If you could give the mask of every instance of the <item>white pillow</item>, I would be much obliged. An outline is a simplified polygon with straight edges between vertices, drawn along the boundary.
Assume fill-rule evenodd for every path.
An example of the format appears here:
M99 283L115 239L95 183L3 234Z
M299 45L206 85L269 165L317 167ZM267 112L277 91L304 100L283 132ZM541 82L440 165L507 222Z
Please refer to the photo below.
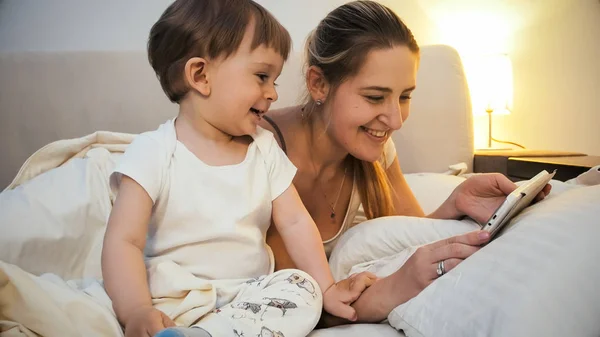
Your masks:
M598 243L600 236L600 185L571 189L547 199L525 210L511 222L511 227L498 238L425 289L416 297L393 310L388 318L391 325L404 331L407 336L545 336L600 336L600 249Z
M364 222L352 228L341 236L330 257L329 262L335 279L339 280L347 277L353 267L383 258L392 258L398 253L407 247L437 240L442 237L447 237L477 228L471 224L457 221L455 226L448 225L448 221L411 217L385 217ZM426 214L431 213L441 205L458 185L463 182L465 178L449 175L434 173L405 174L406 181Z
M387 276L394 266L400 266L413 252L410 248L474 230L479 228L472 221L442 220L414 217L394 216L372 219L364 222L351 228L341 236L331 254L329 262L334 278L340 280L355 272L370 271L381 277Z
M76 158L64 165L46 172L12 190L6 190L0 193L0 260L18 266L24 270L33 274L53 273L65 279L75 279L88 277L101 278L100 258L103 238L108 216L112 207L110 190L107 178L116 160L106 149L97 148L88 151L85 158Z
M425 214L429 214L436 210L448 197L457 186L466 179L458 176L434 173L416 173L414 174L406 174L404 175L407 182L413 193L419 202Z

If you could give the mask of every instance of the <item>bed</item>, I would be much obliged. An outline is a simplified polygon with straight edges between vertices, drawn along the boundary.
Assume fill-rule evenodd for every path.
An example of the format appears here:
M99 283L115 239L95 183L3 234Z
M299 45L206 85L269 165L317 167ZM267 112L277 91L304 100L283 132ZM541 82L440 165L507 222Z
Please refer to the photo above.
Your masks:
M107 177L115 161L136 133L152 129L176 113L176 107L168 102L142 52L22 52L0 54L0 132L1 150L0 185L7 186L0 196L0 332L9 336L99 335L121 335L101 285L99 259L104 227L114 197L107 186ZM592 239L600 235L600 188L552 181L554 192L548 198L515 219L505 234L426 289L418 296L395 309L384 323L351 325L313 331L310 337L353 336L600 336L600 296L596 286L600 283L600 251ZM410 185L426 212L434 210L471 171L473 155L472 120L469 93L460 58L452 47L436 45L422 47L421 63L409 121L393 137L401 164ZM383 276L398 268L418 245L474 229L474 224L464 221L444 221L403 217L393 217L356 226L343 237L330 260L335 275L339 279L355 271L369 270ZM280 98L273 108L297 103L303 87L300 55L292 55L279 81Z

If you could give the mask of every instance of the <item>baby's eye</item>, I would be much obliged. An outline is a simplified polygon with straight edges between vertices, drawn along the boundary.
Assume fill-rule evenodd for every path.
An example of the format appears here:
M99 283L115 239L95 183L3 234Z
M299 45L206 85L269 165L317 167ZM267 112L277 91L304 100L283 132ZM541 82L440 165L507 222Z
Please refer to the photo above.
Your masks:
M268 75L264 74L256 74L257 77L263 82L265 82L269 77Z

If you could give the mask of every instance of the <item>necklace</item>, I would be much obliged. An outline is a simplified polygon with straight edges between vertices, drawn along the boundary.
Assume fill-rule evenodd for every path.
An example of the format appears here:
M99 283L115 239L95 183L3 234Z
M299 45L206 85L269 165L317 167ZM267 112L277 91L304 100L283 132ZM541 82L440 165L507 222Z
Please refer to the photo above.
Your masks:
M347 166L345 167L342 182L340 186L335 200L333 204L329 203L327 195L324 190L322 186L321 182L318 178L318 176L313 156L311 151L311 164L312 164L316 179L320 189L331 211L330 216L331 219L334 220L336 216L335 210L335 206L337 205L341 192L342 189L344 185L347 171Z

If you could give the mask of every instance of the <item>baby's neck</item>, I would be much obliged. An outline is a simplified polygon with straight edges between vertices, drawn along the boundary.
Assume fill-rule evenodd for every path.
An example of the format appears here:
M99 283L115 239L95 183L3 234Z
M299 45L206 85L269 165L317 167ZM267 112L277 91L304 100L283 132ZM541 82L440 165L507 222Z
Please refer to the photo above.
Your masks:
M184 100L180 104L178 117L176 123L177 137L181 142L181 138L196 141L206 141L217 144L225 144L231 142L234 138L234 137L216 128L205 120L198 112L202 108L190 100Z
M200 119L197 114L192 114L180 112L175 122L175 128L178 141L188 150L204 163L210 166L221 166L238 164L243 161L246 156L249 144L253 141L251 137L235 137L225 134L213 127L205 121Z

